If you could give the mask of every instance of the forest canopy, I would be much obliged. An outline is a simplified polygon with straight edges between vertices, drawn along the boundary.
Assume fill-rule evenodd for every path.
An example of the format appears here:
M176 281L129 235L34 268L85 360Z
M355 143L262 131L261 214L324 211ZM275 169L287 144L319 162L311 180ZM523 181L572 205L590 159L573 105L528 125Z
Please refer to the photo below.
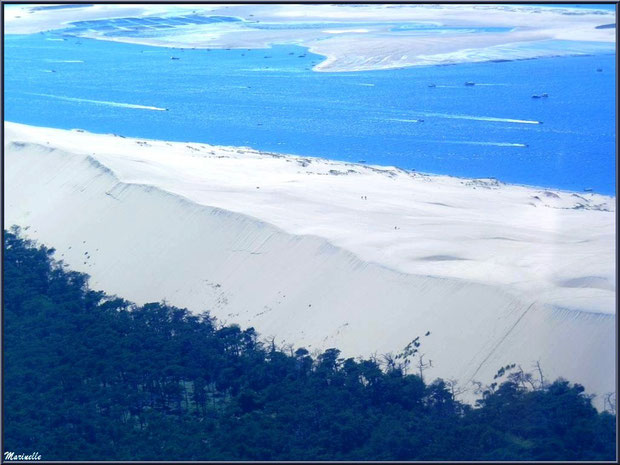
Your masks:
M254 329L221 324L207 312L197 315L163 302L140 305L89 288L87 274L72 271L54 258L54 250L26 240L16 228L4 232L4 451L19 453L38 452L43 460L529 460L616 460L616 415L597 411L581 385L560 379L553 382L534 382L535 377L512 366L501 367L496 382L483 388L475 406L460 401L452 383L439 379L429 383L412 366L418 358L419 337L400 354L382 359L343 358L335 347L313 355L304 348L284 348L262 340Z

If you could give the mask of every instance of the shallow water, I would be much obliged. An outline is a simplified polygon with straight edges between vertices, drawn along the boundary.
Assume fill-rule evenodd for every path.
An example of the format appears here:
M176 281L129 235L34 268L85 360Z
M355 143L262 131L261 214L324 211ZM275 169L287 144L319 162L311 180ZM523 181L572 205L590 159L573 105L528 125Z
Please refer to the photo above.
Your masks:
M39 34L5 37L5 117L8 121L62 128L81 128L94 132L115 133L127 136L252 147L262 150L389 165L426 172L472 177L495 177L503 181L576 190L591 188L600 193L615 194L615 56L590 45L591 56L552 58L495 63L491 62L350 73L312 72L311 67L324 59L297 46L280 46L259 50L178 50L102 41ZM531 98L546 92L547 98Z

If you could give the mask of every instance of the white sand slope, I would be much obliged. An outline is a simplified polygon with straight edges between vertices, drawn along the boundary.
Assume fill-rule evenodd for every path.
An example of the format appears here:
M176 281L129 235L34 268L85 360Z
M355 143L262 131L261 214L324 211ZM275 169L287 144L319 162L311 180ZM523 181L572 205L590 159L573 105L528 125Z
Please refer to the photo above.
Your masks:
M337 346L348 356L400 351L413 337L424 334L422 349L434 363L426 376L456 377L463 385L474 378L489 383L497 368L508 363L521 363L526 370L539 359L548 377L564 376L599 394L615 390L615 198L508 185L489 180L469 180L309 158L260 153L250 149L134 139L5 123L5 223L28 227L26 234L56 248L58 256L73 268L91 274L93 286L140 303L161 299L198 311L208 309L221 320L255 327L263 336L313 349Z

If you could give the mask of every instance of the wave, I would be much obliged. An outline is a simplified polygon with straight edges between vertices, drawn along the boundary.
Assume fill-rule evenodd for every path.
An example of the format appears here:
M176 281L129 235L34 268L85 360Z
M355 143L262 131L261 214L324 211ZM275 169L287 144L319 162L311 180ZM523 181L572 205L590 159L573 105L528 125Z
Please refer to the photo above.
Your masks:
M102 101L69 97L52 95L48 94L33 93L29 93L29 95L34 95L57 99L60 100L77 102L90 103L100 105L112 106L117 107L137 109L141 109L155 111L168 111L168 109L159 107L117 102L107 101Z

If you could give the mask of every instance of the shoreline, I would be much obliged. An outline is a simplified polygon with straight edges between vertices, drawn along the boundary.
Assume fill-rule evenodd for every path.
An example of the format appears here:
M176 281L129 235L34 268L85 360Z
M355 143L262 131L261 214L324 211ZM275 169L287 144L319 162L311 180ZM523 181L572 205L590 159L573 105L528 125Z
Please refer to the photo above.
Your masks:
M422 171L412 168L407 168L392 164L384 165L382 164L341 160L324 156L307 155L296 153L286 153L260 149L251 146L221 145L199 141L178 141L154 139L148 137L126 136L121 134L93 132L82 128L61 128L45 126L38 126L26 123L4 120L5 124L15 125L35 128L91 134L101 136L119 137L126 139L153 142L164 142L174 144L193 144L229 150L244 150L262 155L280 158L285 157L293 157L301 159L308 159L330 163L340 163L346 165L401 171L410 174L431 177L444 177L456 179L462 181L489 181L496 182L502 185L518 187L535 190L551 190L569 194L592 194L613 199L617 198L617 186L615 194L602 193L594 189L588 190L576 190L550 185L539 185L508 181L492 176L468 177L445 173ZM138 108L156 109L140 105L133 105ZM448 66L446 65L428 65L432 66ZM164 109L155 108L160 111Z
M179 7L168 10L161 6L136 7L111 9L104 6L71 10L32 11L27 8L19 15L14 11L7 19L5 33L10 34L64 31L71 36L71 29L65 27L81 15L92 21L131 16L139 18L150 15L191 14L198 12L207 16L223 16L242 20L235 22L177 26L173 35L160 34L154 37L106 36L96 30L76 33L73 37L158 47L207 49L246 48L266 48L273 44L293 44L305 47L311 52L326 58L311 69L318 72L345 72L412 67L429 64L467 63L479 61L481 55L490 54L490 59L513 59L572 54L560 44L554 51L537 50L535 44L549 40L583 42L582 49L590 43L615 44L615 29L598 27L615 21L615 14L609 10L574 9L573 13L557 7L473 5L441 5L439 9L421 5L403 5L393 9L377 5L368 5L361 8L336 8L331 5L283 5L246 5ZM474 29L465 34L423 32L414 34L392 29L390 25L408 22L451 28L456 26ZM296 28L296 23L326 23L325 28ZM256 24L290 24L289 28L271 28L251 27ZM511 27L510 31L502 33L482 31L490 27ZM362 29L350 27L360 22L369 24ZM513 48L518 43L526 44L525 49ZM483 20L480 15L480 9L485 12Z
M513 44L524 44L528 45L555 40L552 36L542 36L514 38L503 37L495 44L478 48L474 43L485 43L489 40L488 36L473 34L460 42L460 47L455 49L449 45L449 41L459 39L459 37L448 37L442 38L448 40L445 47L440 47L441 52L435 53L414 54L411 59L407 56L412 47L424 50L424 43L420 44L417 38L396 38L390 41L375 40L372 35L364 34L365 37L356 38L356 48L368 38L369 48L340 50L336 41L340 40L345 43L353 38L345 34L328 41L300 43L276 40L262 42L258 45L245 42L198 43L170 42L157 38L142 38L91 36L69 36L74 38L176 50L269 50L274 46L285 45L296 45L321 58L321 61L310 68L313 72L334 73L349 73L392 70L434 66L464 65L480 63L520 61L562 57L573 57L599 55L614 55L615 51L591 51L591 44L608 44L604 41L575 40L575 47L562 51L563 45L551 50L519 49L513 48ZM373 47L379 50L388 45L395 48L390 55L372 51ZM496 51L502 47L508 47L509 52ZM585 51L574 51L581 46ZM472 57L462 53L468 53L476 55Z

